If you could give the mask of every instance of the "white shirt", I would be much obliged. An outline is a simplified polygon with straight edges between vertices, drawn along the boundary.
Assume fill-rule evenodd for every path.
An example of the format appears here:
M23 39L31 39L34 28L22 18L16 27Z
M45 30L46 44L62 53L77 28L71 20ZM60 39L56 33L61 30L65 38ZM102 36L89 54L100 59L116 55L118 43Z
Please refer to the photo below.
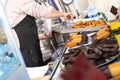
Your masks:
M49 8L43 5L41 5L37 3L33 0L6 0L5 4L4 5L5 10L7 14L8 19L10 26L10 27L14 27L15 26L20 22L28 15L29 15L33 16L37 18L46 17L50 17L52 9L52 8L49 7ZM19 41L15 31L14 30L13 28L13 33L15 34L13 34L15 37L18 47L20 47Z
M33 0L7 0L5 7L7 13L8 19L10 23L10 26L13 27L17 25L22 19L23 21L23 17L24 19L26 15L30 15L38 18L43 17L50 17L52 8L49 8L43 5L41 5L37 3Z

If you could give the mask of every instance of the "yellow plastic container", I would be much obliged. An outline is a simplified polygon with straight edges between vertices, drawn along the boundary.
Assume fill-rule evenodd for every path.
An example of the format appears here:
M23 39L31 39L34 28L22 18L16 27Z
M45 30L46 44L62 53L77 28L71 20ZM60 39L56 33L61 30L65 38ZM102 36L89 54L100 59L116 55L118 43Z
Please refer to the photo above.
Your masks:
M116 35L115 36L117 40L118 45L120 46L120 34Z
M113 21L115 22L110 22L110 29L113 30L120 28L120 21Z
M120 80L120 62L117 62L110 64L108 67L111 74L114 79L115 80Z
M115 22L110 22L110 29L114 32L115 36L115 37L117 40L119 47L120 45L120 21L113 21Z

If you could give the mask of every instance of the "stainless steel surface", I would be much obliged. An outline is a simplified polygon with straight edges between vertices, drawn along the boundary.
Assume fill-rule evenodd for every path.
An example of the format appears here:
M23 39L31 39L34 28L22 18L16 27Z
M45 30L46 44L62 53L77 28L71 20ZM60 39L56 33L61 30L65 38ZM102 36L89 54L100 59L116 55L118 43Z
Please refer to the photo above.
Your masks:
M70 29L66 29L60 30L56 30L56 32L63 33L69 33L82 32L92 32L97 31L103 28L103 26L99 26L97 27L98 26L94 27L84 28Z
M54 26L53 29L55 31L61 33L69 33L82 32L92 32L100 30L102 28L107 25L107 22L105 20L106 24L106 25L100 26L89 27L83 28L79 28L73 29L72 27L74 23L80 20L85 21L89 21L95 19L93 20L98 20L98 18L92 18L88 19L77 19L72 22L69 22L65 24L59 24ZM100 19L102 19L101 17ZM103 18L103 20L104 20L104 19Z

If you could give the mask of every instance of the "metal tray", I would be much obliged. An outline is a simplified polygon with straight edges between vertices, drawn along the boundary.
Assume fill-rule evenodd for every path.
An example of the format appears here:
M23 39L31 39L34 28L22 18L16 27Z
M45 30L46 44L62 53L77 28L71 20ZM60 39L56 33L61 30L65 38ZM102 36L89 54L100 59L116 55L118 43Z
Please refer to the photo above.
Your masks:
M120 46L119 48L119 53L116 55L108 58L104 60L104 62L96 66L98 67L98 68L112 63L117 60L119 60L120 56ZM88 43L86 44L84 44L70 48L71 49L77 48L83 46L88 46L92 43L92 39L91 36L95 34L96 32L88 34L87 33L88 39Z
M60 33L69 33L82 32L94 32L99 30L103 28L105 26L97 26L95 27L83 28L71 29L67 29L59 30L55 30Z
M70 49L78 48L82 46L89 46L92 42L92 37L90 37L96 33L97 32L92 32L94 33L89 33L87 34L88 40L88 42L87 43L76 46L70 48ZM68 49L69 49L69 48L68 48Z
M86 27L86 28L76 28L76 29L71 28L74 23L78 21L81 20L82 21L98 20L101 19L104 20L103 18L86 18L86 19L76 19L76 20L73 20L73 22L70 22L65 24L64 25L62 24L58 26L58 25L56 27L54 27L54 31L59 32L59 33L75 33L75 32L95 32L99 30L108 24L106 23L106 25L103 25L103 26L93 26L93 27ZM106 22L106 21L105 22Z

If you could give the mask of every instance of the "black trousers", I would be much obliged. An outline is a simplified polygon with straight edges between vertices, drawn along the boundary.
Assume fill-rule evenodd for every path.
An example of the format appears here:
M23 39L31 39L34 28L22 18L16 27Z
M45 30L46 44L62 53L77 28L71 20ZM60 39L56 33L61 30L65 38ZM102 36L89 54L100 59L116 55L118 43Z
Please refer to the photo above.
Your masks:
M27 67L33 67L40 66L44 65L44 64L41 51L40 48L38 36L37 27L35 23L35 18L28 15L28 16L25 17L19 24L14 27L15 30L19 39L20 43L20 47L23 58Z

